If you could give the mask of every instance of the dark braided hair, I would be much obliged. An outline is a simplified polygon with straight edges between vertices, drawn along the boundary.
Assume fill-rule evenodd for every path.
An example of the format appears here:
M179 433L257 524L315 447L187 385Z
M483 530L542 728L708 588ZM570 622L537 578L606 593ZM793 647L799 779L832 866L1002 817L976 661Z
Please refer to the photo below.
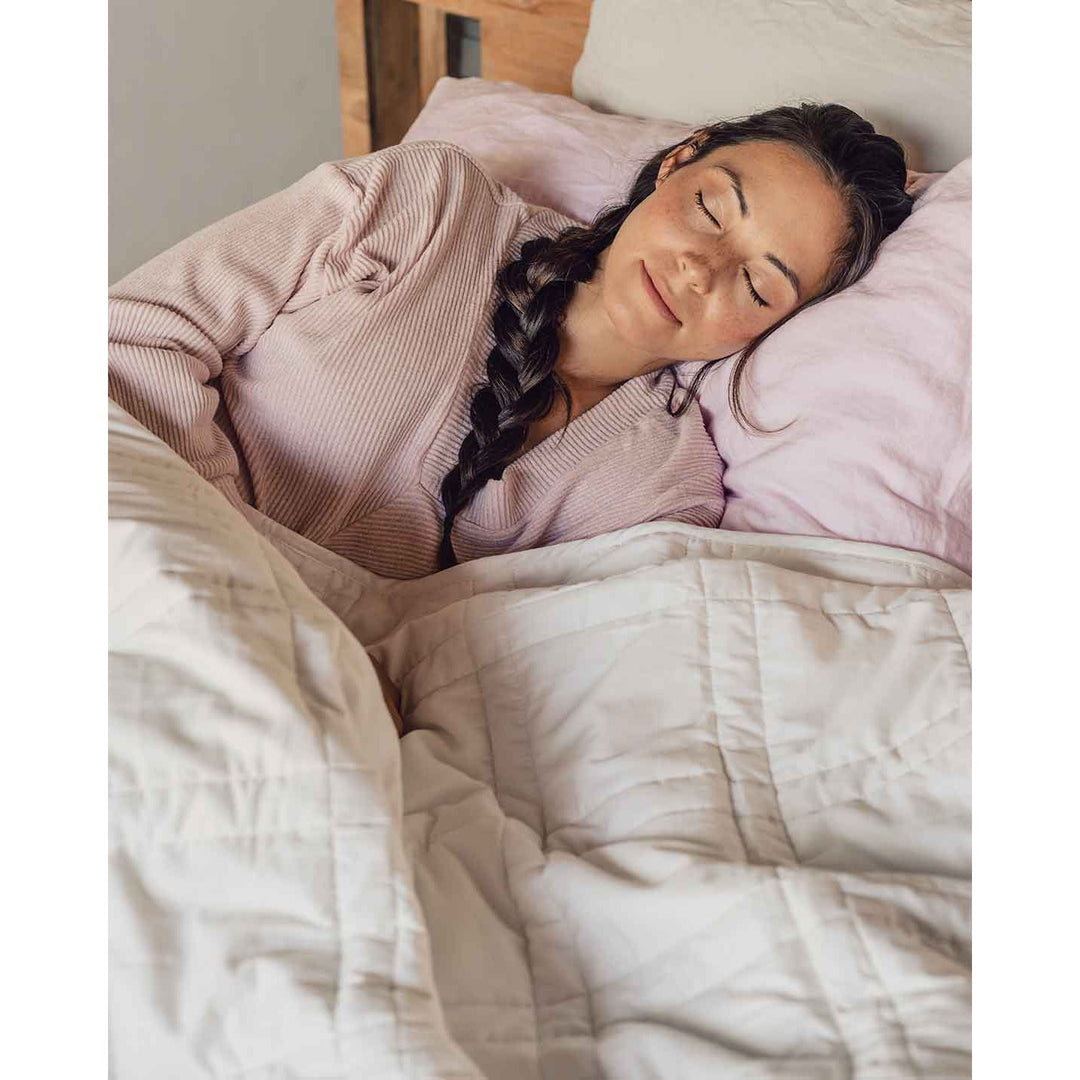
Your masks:
M455 517L489 479L498 479L526 440L530 424L546 416L561 397L570 423L572 397L555 369L559 354L559 332L576 285L591 280L602 252L612 243L626 217L654 191L662 163L682 142L657 151L638 172L624 202L601 208L589 227L571 226L556 236L535 238L523 244L519 256L498 271L495 284L498 301L492 318L495 344L487 358L487 382L475 391L470 407L471 431L464 437L456 464L445 476L440 489L445 514L440 552L440 569L457 564L451 537ZM838 192L847 211L846 231L831 260L822 290L762 332L740 351L729 381L729 404L734 417L746 429L761 432L745 413L739 391L743 370L760 345L799 311L821 302L859 280L871 268L880 243L910 215L913 199L905 190L907 171L904 149L893 139L875 132L873 125L842 105L808 103L785 106L699 128L690 141L696 149L691 161L718 148L753 141L779 141L804 151ZM688 388L683 388L673 366L656 373L657 381L667 373L672 380L666 408L672 416L681 416L696 397L702 381L725 356L703 363Z

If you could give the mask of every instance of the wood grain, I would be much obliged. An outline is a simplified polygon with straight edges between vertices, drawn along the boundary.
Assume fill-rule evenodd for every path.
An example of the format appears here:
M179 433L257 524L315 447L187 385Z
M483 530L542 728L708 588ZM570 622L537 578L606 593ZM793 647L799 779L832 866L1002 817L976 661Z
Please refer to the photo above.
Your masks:
M572 72L583 50L587 27L561 19L542 19L532 15L507 11L498 18L481 20L481 74L484 79L513 81L543 93L570 94Z
M369 78L371 97L372 148L376 150L399 143L421 109L419 22L417 6L404 0L367 0L367 42Z
M351 157L368 153L372 146L364 0L335 0L335 8L341 101L343 157Z
M552 19L574 23L587 28L592 0L410 0L420 6L438 7L452 14L476 19L482 22L486 17L496 21L506 15L529 15L546 20Z
M446 13L444 9L424 5L419 10L419 92L421 106L425 103L437 80L448 73Z
M398 143L415 119L439 77L447 74L446 15L451 14L479 20L481 40L481 74L484 79L512 81L541 92L570 94L572 72L583 50L592 0L335 0L341 85L343 144L346 157L365 153Z

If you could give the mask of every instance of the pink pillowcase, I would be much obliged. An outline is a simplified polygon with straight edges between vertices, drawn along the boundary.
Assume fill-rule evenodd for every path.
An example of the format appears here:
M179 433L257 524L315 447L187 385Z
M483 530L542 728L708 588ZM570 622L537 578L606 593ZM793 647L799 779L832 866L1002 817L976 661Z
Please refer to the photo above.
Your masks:
M606 202L622 199L636 173L657 150L680 141L694 130L690 126L664 121L653 121L599 113L567 96L537 92L515 83L444 77L437 82L424 107L404 137L403 142L431 139L452 142L465 148L489 174L532 204L549 207L587 224Z
M749 436L737 426L727 407L727 364L714 370L703 386L702 405L712 437L727 464L725 529L846 537L927 552L969 571L971 559L970 335L971 159L945 174L909 174L908 188L918 198L913 216L883 245L874 268L860 284L798 316L770 338L749 363L743 382L744 401L752 419L769 428L795 421L777 436ZM680 124L599 113L565 96L538 93L513 83L442 78L403 141L438 139L462 145L492 176L531 202L588 222L602 205L622 198L636 172L655 151L683 139L693 128Z
M727 404L727 364L715 369L706 380L701 399L710 432L727 465L725 529L837 536L892 545L936 555L969 573L971 562L971 162L969 158L936 181L917 201L912 216L882 244L875 266L858 284L797 316L777 332L752 356L743 376L743 402L752 420L764 427L792 426L777 435L749 436L736 423Z
M675 122L650 120L598 112L566 96L536 92L517 83L447 77L439 78L421 112L401 141L440 140L463 146L493 178L506 185L531 204L549 207L587 224L604 204L622 199L640 168L661 148L677 143L691 134L695 128ZM915 195L938 175L910 171L908 189Z

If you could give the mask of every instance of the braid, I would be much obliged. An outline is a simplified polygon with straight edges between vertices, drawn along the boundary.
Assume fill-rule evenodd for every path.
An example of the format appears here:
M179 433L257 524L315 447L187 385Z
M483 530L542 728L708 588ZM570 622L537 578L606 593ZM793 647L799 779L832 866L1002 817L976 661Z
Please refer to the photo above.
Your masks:
M486 361L487 382L475 391L469 410L472 429L463 440L456 465L446 475L440 488L445 515L440 550L440 569L457 564L450 533L457 514L489 479L497 479L527 438L529 425L549 414L557 396L564 400L568 424L572 406L568 389L555 370L560 350L559 331L576 284L592 278L599 255L618 227L602 232L576 227L567 228L558 238L540 237L524 243L519 257L502 268L495 279L499 300L493 316L494 345Z
M576 285L593 279L600 254L611 244L626 217L654 191L662 162L683 143L662 148L641 165L623 202L603 208L589 227L572 226L555 237L540 237L523 244L519 257L502 268L495 279L498 302L492 319L495 343L486 360L487 382L476 390L468 409L472 428L462 441L457 462L442 481L441 496L445 514L439 556L440 570L457 564L450 534L456 517L489 479L497 479L526 440L530 424L548 415L558 395L566 406L567 425L571 415L570 391L555 370L559 354L559 331ZM746 117L714 123L698 129L692 140L698 155L743 142L780 141L803 150L836 188L847 210L847 231L835 253L824 289L758 335L738 355L729 382L729 405L740 426L760 432L745 415L739 393L740 378L755 350L801 309L818 303L860 279L870 269L880 243L910 215L913 199L905 191L906 165L903 147L845 106L804 102L801 106L783 106ZM678 417L689 408L708 372L730 356L704 362L688 387L684 387L672 365L656 373L657 381L667 374L672 380L666 411Z

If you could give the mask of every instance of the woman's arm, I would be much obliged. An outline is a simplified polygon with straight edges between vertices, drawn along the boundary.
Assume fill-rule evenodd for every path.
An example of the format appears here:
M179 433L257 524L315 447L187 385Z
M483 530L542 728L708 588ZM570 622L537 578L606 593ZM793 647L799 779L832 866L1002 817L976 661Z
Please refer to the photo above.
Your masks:
M386 161L370 156L345 163L322 165L290 187L193 235L117 282L109 291L109 396L171 446L236 505L242 501L237 481L239 465L230 442L214 421L219 395L207 382L221 373L223 358L246 354L281 311L295 310L348 283L369 279L379 271L379 264L365 252L363 241L373 199L364 197L373 171L384 177Z

